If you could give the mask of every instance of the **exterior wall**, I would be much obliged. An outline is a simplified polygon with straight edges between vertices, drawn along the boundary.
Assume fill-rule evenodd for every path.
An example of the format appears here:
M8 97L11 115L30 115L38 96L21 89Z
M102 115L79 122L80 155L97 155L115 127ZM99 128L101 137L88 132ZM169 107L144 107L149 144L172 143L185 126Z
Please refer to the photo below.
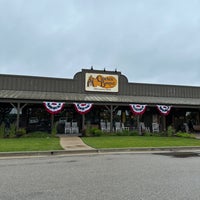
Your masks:
M0 75L0 89L5 90L9 90L28 91L35 91L54 92L78 92L79 88L77 84L77 80L65 79L51 78L37 77L25 76L5 75Z
M117 95L137 96L160 97L164 97L187 98L200 98L200 87L180 86L170 85L148 84L133 83L129 83L127 78L119 72L108 71L92 70L87 70L83 69L82 72L78 72L73 79L50 78L42 77L25 76L9 75L0 75L0 90L28 91L51 92L70 93L74 93L89 94L93 92L85 91L85 73L87 72L91 73L95 73L119 75L119 91ZM109 95L113 95L113 93L105 93L103 94ZM97 94L99 92L95 92Z
M129 86L128 89L129 89L128 93L134 95L141 96L168 97L188 98L200 98L200 87L181 86L169 85L148 84L130 83L129 83L128 86Z
M73 79L56 78L42 77L24 76L12 75L0 75L0 101L11 102L15 99L19 100L21 104L22 103L28 103L28 100L34 99L32 95L28 95L34 92L35 96L34 100L39 99L40 95L46 92L51 94L47 94L47 98L48 100L50 95L52 100L57 95L62 95L62 93L66 93L72 98L67 102L74 102L76 97L72 95L73 93L80 94L85 94L81 96L90 96L88 95L95 96L93 101L99 103L99 96L102 95L106 96L105 101L101 101L101 105L109 103L109 105L114 103L118 105L126 106L129 104L127 103L123 105L124 101L123 96L126 97L130 103L133 99L135 101L136 97L141 97L144 99L148 99L147 97L151 97L149 99L153 99L149 104L155 104L155 100L159 97L166 99L170 99L172 103L171 99L176 100L179 98L184 98L189 100L185 104L182 100L175 104L176 106L181 104L182 101L182 107L187 108L183 115L188 111L188 107L192 105L197 109L196 111L199 115L200 99L200 87L181 86L171 85L148 84L136 83L129 83L127 77L121 74L121 72L112 71L90 70L84 69L80 72L76 73ZM112 75L118 75L118 81L119 85L118 92L109 92L89 91L85 91L85 73L90 73ZM149 113L144 114L144 120L147 125L150 126L153 119L153 115L158 116L157 112L155 108L151 107ZM6 90L12 93L16 91L19 93L24 91L28 91L27 98L20 99L13 94L12 95L5 95L1 94L1 90ZM170 116L170 120L167 121L175 123L174 116ZM59 100L67 100L65 95ZM197 103L190 103L193 98ZM121 102L116 97L117 96L123 99ZM176 112L179 116L180 112L177 108ZM36 103L32 106L36 108ZM82 101L83 97L78 100ZM40 102L44 99L40 98ZM4 105L1 107L5 107L5 103Z

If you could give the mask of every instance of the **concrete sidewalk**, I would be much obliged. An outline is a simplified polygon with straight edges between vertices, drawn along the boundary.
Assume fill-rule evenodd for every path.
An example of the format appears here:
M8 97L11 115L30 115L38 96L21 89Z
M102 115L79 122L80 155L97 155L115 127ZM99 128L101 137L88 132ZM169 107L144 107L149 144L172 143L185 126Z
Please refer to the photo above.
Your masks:
M64 136L59 136L60 138L60 143L63 149L66 150L79 150L77 151L86 150L94 150L93 148L85 144L80 138L81 137L73 136L69 136L71 137L66 136L62 135Z
M196 139L200 139L200 133L196 133L198 134L194 134Z

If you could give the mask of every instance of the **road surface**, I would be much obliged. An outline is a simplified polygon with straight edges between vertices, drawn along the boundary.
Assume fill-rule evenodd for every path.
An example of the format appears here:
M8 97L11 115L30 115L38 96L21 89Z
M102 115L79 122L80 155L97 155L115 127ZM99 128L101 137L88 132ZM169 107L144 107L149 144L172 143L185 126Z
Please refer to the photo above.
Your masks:
M90 200L200 200L200 159L199 154L173 155L128 153L130 154L105 154L74 156L52 156L40 158L36 158L0 159L0 200Z

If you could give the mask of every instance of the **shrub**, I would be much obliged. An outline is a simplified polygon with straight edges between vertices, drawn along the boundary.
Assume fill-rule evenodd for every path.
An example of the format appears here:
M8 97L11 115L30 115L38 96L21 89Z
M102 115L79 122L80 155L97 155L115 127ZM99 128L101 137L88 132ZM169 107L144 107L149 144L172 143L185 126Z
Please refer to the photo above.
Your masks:
M184 132L177 132L176 135L178 137L190 138L194 138L196 137L192 134L191 134Z
M56 136L49 133L40 131L35 131L37 132L33 132L26 134L25 138L26 137L37 138L43 138L56 137Z
M114 135L121 136L129 136L130 135L129 131L125 130L121 131L116 132L116 134Z
M130 136L130 131L128 130L123 130L122 133L122 135L126 136Z
M0 138L7 137L5 138L10 137L15 137L16 135L16 128L14 123L9 126L11 127L6 129L5 127L5 123L2 123L0 127Z
M164 133L162 132L152 132L152 136L156 136L160 137L163 136Z
M87 127L85 130L85 135L86 137L90 137L92 134L92 128L91 127Z
M133 130L135 131L130 131L129 134L131 136L138 136L139 134L137 130Z
M57 125L56 122L53 126L52 130L51 131L51 135L54 136L57 134L57 130L56 129Z
M17 129L15 133L16 137L20 137L25 135L26 133L26 129L24 128L19 128L18 131Z
M150 132L146 132L148 131L144 132L144 136L152 136L152 133Z
M132 131L126 130L122 130L124 131L114 133L114 135L119 136L138 136L139 134L137 130Z
M172 136L175 134L175 130L172 126L168 126L167 131L167 136L171 137Z
M86 137L97 136L101 136L103 134L101 130L97 128L88 127L87 129L86 127L85 134Z
M102 135L102 131L98 129L95 129L93 133L93 136L101 136Z
M1 123L0 130L0 137L2 138L4 135L4 127L5 127L4 123Z
M0 127L0 138L3 138L4 136L5 124L3 122Z

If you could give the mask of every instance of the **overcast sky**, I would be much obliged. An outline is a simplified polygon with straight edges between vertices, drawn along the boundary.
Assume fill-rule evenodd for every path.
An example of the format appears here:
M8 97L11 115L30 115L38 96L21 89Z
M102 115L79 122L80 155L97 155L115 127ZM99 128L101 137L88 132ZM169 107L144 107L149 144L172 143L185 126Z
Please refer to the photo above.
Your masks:
M186 85L200 85L200 0L0 0L0 73L5 74L12 74L42 76L68 78L73 78L74 74L82 69L90 69L91 65L95 69L118 70L128 78L129 82L169 84Z

